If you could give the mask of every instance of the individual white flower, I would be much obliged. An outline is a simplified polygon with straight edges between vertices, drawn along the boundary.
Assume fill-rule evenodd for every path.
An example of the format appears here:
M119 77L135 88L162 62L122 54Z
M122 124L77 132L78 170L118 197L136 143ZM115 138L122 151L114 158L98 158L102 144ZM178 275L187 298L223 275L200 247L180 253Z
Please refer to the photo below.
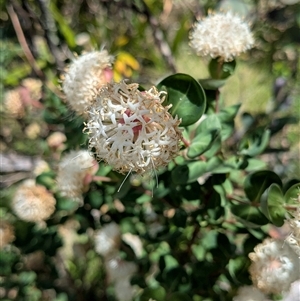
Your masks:
M299 273L300 269L300 260L297 255L288 244L281 240L277 240L268 238L254 248L254 251L248 255L252 262L249 268L249 271L253 284L263 292L268 294L271 293L280 293L289 290L291 283L298 279L300 275Z
M224 61L232 61L237 56L253 47L254 43L254 39L247 23L237 16L232 14L230 11L226 13L220 13L210 14L205 18L194 24L194 28L190 34L190 45L199 56L210 56L213 58L220 58Z
M12 203L12 208L13 210L19 218L26 221L37 222L43 221L47 219L51 216L55 209L56 200L50 192L43 186L34 184L34 181L28 180L18 187L13 198Z
M233 301L266 301L266 297L265 296L260 290L253 286L243 286L239 288L237 294L233 299Z
M164 97L161 98L163 92L158 92L155 87L147 91L142 92L138 90L138 84L126 84L124 81L119 83L110 83L100 89L94 104L89 110L89 117L84 130L89 136L89 149L94 152L99 160L103 160L121 173L131 172L144 173L162 166L166 166L178 153L179 149L179 142L181 138L181 132L178 127L180 120L176 117L174 119L168 111L170 106L164 107L162 104Z
M71 63L64 77L62 88L66 96L66 99L71 108L80 115L85 114L86 110L93 102L97 94L97 90L103 85L110 81L113 75L111 67L112 60L113 60L106 50L98 51L89 52L80 56Z
M15 237L14 232L14 228L9 222L5 221L0 221L0 249L14 241Z
M64 156L61 160L58 167L58 172L56 180L57 181L58 189L63 197L73 198L76 202L77 201L81 206L83 201L82 198L82 194L88 190L91 179L98 169L98 165L88 151L84 150L77 151L72 151Z
M111 223L104 226L99 230L95 232L95 249L98 254L105 256L110 255L111 253L119 248L121 241L121 232L119 227L116 223L112 222Z

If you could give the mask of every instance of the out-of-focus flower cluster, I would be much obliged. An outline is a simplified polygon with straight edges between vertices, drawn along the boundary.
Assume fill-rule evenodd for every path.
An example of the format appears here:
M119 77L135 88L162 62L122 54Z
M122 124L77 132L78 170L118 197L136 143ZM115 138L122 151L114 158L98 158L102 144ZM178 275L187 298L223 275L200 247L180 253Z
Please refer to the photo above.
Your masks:
M82 194L88 190L91 181L93 176L98 170L98 165L94 158L90 155L88 151L84 150L77 151L72 151L64 155L59 163L57 177L56 179L58 188L62 196L67 198L71 198L80 205L84 204Z
M12 208L15 213L21 220L33 222L39 222L43 221L47 219L51 216L55 209L56 200L52 194L43 186L35 184L34 180L27 180L19 186L16 191L12 201Z
M121 232L119 227L116 223L112 222L103 227L95 233L95 249L98 254L102 255L104 259L104 263L107 276L109 283L114 283L115 295L119 301L128 301L132 300L134 293L134 289L130 283L131 277L135 274L137 270L137 266L135 263L126 261L122 259L119 254L119 250L121 242Z
M194 28L190 34L190 45L199 56L209 56L213 58L219 58L223 61L231 61L242 53L253 47L254 43L254 39L247 23L239 17L234 15L230 12L225 13L219 13L211 14L194 24Z
M62 89L66 96L66 100L70 107L79 115L85 115L88 107L92 105L96 98L98 89L112 79L113 75L111 64L113 60L112 56L110 56L106 50L101 51L95 51L84 54L75 59L70 65L63 79Z

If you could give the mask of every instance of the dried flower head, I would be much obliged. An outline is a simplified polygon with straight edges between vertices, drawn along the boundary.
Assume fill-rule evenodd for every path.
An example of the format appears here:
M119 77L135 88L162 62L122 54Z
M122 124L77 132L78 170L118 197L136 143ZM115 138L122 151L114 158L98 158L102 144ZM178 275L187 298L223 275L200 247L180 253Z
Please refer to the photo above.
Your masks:
M164 97L161 98L163 92L158 92L155 87L147 91L142 92L138 90L138 84L126 84L124 81L119 83L111 83L100 89L94 104L89 110L89 117L84 130L89 136L89 146L90 150L94 151L99 160L103 160L113 167L113 169L122 173L131 172L144 173L162 166L166 166L179 152L179 142L181 138L181 132L178 127L180 120L176 117L174 119L168 111L170 106L164 107L162 104Z
M299 190L297 197L296 203L297 207L295 211L294 212L290 212L291 216L287 221L291 229L291 234L286 238L286 242L290 245L298 256L300 256L300 192Z
M266 301L266 297L260 290L253 286L243 286L239 288L237 294L233 299L233 301Z
M273 293L277 294L278 293L289 290L291 283L299 278L300 260L294 251L290 247L288 244L281 240L277 240L268 238L254 248L254 251L248 255L252 262L249 269L253 284L266 294Z
M95 249L98 254L105 256L107 256L119 248L121 241L121 232L119 226L115 223L113 222L104 226L99 230L95 233Z
M9 222L5 221L0 221L0 249L9 244L15 239L14 233L14 229L12 225Z
M47 219L51 216L55 209L56 200L50 192L43 186L35 184L34 181L28 180L18 187L13 198L12 202L12 206L13 210L19 218L26 221L37 222L43 221Z
M71 63L64 77L62 88L66 96L66 99L71 108L80 115L85 114L87 107L93 104L99 88L111 80L113 75L111 67L112 60L112 56L110 56L106 50L101 51L96 51L87 53L80 56Z
M223 61L232 61L237 56L253 47L254 39L247 23L237 16L232 14L230 11L226 13L220 13L210 14L205 18L194 24L194 28L190 35L190 45L199 56L211 56L212 58L216 58L220 57Z
M21 118L24 116L25 112L24 106L19 92L18 89L14 89L14 90L7 91L4 96L4 108L5 112L15 118Z
M62 196L72 198L76 201L81 205L83 201L82 194L88 190L92 177L98 170L98 165L88 151L84 150L77 151L72 151L64 156L61 160L59 164L57 178L56 177L58 188Z

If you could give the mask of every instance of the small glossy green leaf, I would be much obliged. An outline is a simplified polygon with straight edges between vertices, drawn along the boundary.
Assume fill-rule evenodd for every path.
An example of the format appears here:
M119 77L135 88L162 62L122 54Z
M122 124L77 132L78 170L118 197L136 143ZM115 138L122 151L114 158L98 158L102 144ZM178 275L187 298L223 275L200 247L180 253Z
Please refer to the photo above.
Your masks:
M176 184L182 184L191 183L195 181L202 175L206 172L206 168L207 166L206 162L200 161L196 161L198 162L191 162L185 165L179 166L177 166L173 169L171 174L173 182Z
M238 205L234 205L231 209L231 212L240 219L240 221L246 224L247 226L252 227L264 225L268 223L269 221L259 209L258 207L253 206L250 204L242 204Z
M248 158L250 159L247 159L248 164L245 170L248 172L250 172L264 169L265 167L266 169L267 164L263 161L259 159L252 158Z
M237 104L230 106L223 109L218 113L219 120L222 122L220 123L224 122L233 121L236 116L241 105L242 104Z
M297 183L293 185L285 192L284 197L285 202L289 204L297 203L298 198L299 200L300 190L300 182Z
M284 202L284 198L280 187L278 184L272 183L274 184L271 184L268 190L267 197L261 199L261 210L264 214L275 226L279 227L283 225L285 216L285 210L283 206Z
M267 146L269 142L271 135L271 134L270 130L266 130L259 134L256 133L249 137L245 137L241 142L239 149L240 149L240 154L247 155L251 157L257 156L258 155L262 153Z
M209 132L209 133L211 132L220 131L222 127L222 126L219 119L217 115L213 114L212 115L208 115L204 120L203 119L197 128L195 134L196 132L196 136L202 134Z
M218 90L216 89L223 87L226 82L226 80L222 79L200 79L198 80L202 87L206 90Z
M199 156L209 149L210 145L213 143L217 136L216 133L205 133L202 135L196 135L198 136L194 138L191 144L188 149L187 155L191 158L195 158L195 157Z
M235 60L228 62L220 62L218 58L214 59L211 59L210 63L209 64L209 72L213 79L225 79L232 75L234 72L236 66L236 62Z
M261 197L264 192L271 184L275 183L279 185L279 186L283 186L281 180L277 174L271 171L265 170L263 171L259 171L249 174L246 178L244 182L244 189L247 196L251 202L255 202L257 203L259 202Z
M168 93L167 98L164 104L165 105L173 104L169 111L173 116L177 116L182 119L181 126L187 126L192 124L199 120L204 112L206 107L206 97L203 89L199 83L192 77L186 74L179 73L170 76L162 80L157 86L159 90L165 89Z

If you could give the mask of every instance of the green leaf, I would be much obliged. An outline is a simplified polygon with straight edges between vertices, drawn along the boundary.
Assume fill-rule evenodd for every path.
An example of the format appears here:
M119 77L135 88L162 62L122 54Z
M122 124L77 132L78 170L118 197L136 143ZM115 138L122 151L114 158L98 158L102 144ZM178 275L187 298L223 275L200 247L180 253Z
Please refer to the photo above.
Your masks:
M190 146L189 146L187 154L189 158L194 158L201 155L202 154L210 148L210 147L217 137L217 136L216 132L212 133L205 133L202 135L197 135L193 140Z
M232 208L231 206L231 211L234 215L238 217L240 221L249 227L254 227L264 225L268 223L269 221L259 209L258 207L255 207L250 204L242 204L238 205L234 205Z
M226 80L220 79L199 79L198 81L205 90L218 90L216 89L223 87L226 82Z
M249 137L245 137L241 142L240 147L239 145L240 153L240 154L247 155L251 157L257 156L258 155L262 153L267 146L269 142L271 135L271 134L270 130L264 130L261 134L256 133L254 134Z
M209 64L209 72L213 79L225 79L232 75L234 72L236 65L236 61L234 60L230 62L220 62L218 58L214 59L212 59Z
M153 288L145 288L141 296L140 297L140 301L148 301L151 299L158 301L164 301L166 296L166 292L164 288L160 286L159 287Z
M247 196L251 202L257 203L259 202L261 197L264 192L271 184L276 183L280 186L282 186L282 184L281 180L277 174L271 171L266 170L264 171L259 171L249 174L246 178L244 182L244 189Z
M293 185L285 192L284 197L285 203L290 204L296 203L299 198L300 192L300 182L297 183Z
M168 105L172 104L170 112L173 116L177 116L182 119L181 126L187 126L192 124L199 120L205 110L206 106L206 97L203 89L199 83L195 79L190 76L186 74L178 73L179 74L172 75L162 80L156 87L160 90L166 89L168 95L164 105Z
M220 131L222 126L217 115L213 114L212 115L208 115L204 120L203 119L197 128L196 131L196 136L207 132Z
M230 106L221 110L218 114L219 119L222 123L223 122L233 121L237 114L239 109L241 106L241 104L237 104Z
M61 33L64 37L65 38L67 43L70 48L74 48L76 45L75 39L75 35L74 33L68 24L67 25L66 19L60 12L58 8L55 5L54 1L50 1L49 6L51 12L55 20L59 25L58 28L61 32Z
M267 164L263 161L259 159L252 158L248 158L250 159L247 159L248 164L245 170L248 172L257 171L255 170L260 170L266 167Z
M267 197L265 198L261 198L261 210L264 214L275 226L280 227L283 225L286 211L283 206L282 206L284 202L284 198L281 189L279 185L275 183L274 183L272 184L271 184L268 190Z
M176 184L182 184L191 183L197 180L200 176L206 172L206 168L207 166L206 162L200 161L196 161L198 162L191 162L185 165L179 166L177 166L173 169L171 174L173 182Z

